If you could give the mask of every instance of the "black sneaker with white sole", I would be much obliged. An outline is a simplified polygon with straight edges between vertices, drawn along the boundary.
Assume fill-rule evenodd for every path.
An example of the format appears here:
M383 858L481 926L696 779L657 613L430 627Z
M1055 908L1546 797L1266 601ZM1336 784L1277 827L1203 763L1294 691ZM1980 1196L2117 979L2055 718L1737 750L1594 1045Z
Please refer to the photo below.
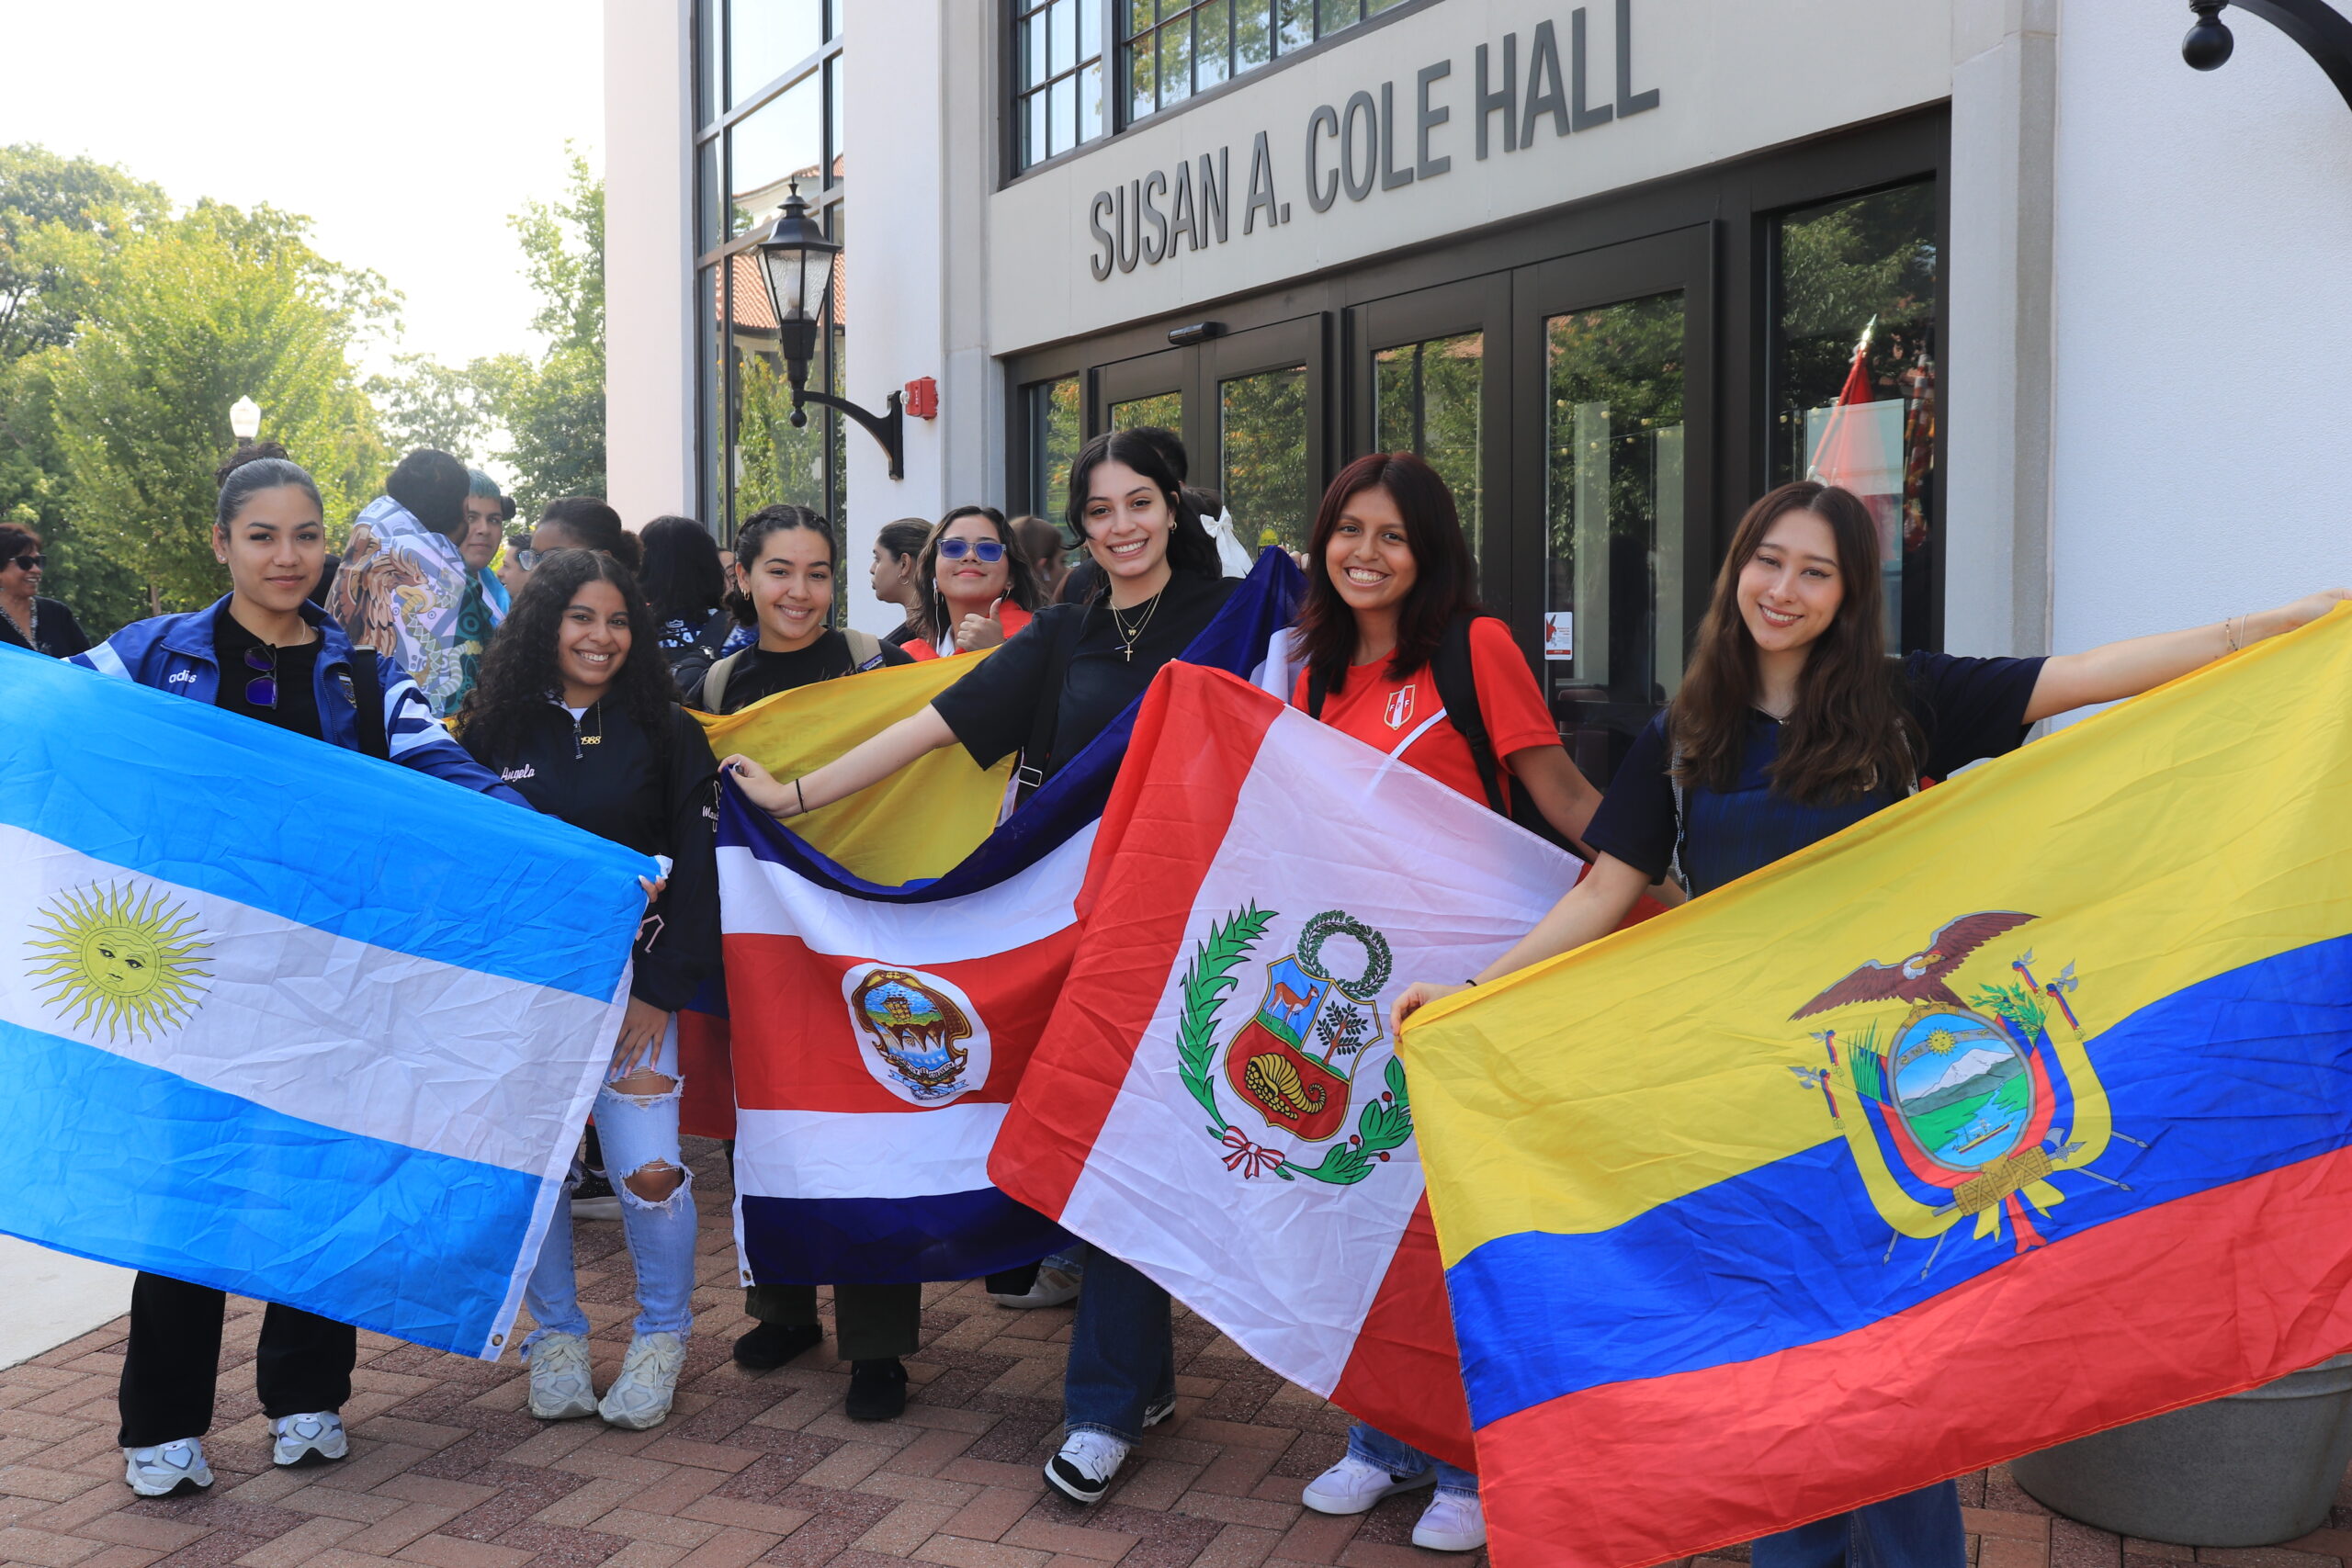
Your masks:
M1046 1483L1061 1495L1082 1506L1101 1500L1131 1449L1124 1439L1090 1428L1069 1433L1062 1448L1046 1464L1043 1474Z

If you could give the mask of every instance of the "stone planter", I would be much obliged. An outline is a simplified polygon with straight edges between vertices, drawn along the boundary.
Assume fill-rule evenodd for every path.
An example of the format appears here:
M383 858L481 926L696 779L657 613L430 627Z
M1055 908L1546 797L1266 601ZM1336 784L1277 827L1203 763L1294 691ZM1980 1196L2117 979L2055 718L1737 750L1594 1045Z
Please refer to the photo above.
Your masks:
M2171 1412L2019 1458L2011 1466L2016 1482L2031 1496L2060 1514L2121 1535L2185 1545L2248 1548L2295 1540L2324 1526L2352 1458L2352 1353L2244 1393Z

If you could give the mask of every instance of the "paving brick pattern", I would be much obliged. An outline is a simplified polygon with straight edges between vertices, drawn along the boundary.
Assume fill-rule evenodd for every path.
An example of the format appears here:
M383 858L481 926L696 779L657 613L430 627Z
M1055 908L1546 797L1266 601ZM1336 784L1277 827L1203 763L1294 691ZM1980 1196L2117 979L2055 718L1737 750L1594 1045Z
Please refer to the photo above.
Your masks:
M364 1334L351 1404L352 1456L341 1464L290 1472L271 1468L250 1368L260 1308L232 1302L218 1416L207 1446L217 1484L204 1496L137 1501L121 1483L115 1401L125 1326L119 1322L0 1373L0 1562L96 1568L890 1568L910 1562L973 1568L1293 1568L1314 1563L1380 1568L1487 1562L1421 1551L1408 1544L1419 1497L1394 1497L1361 1518L1326 1518L1299 1506L1299 1487L1343 1451L1344 1415L1267 1372L1199 1319L1178 1320L1179 1416L1148 1438L1103 1504L1083 1510L1046 1493L1037 1472L1058 1440L1059 1386L1070 1312L997 1309L976 1282L931 1288L908 1413L890 1424L851 1423L840 1412L847 1376L827 1347L765 1376L744 1374L726 1356L742 1320L729 1231L727 1175L715 1145L691 1150L705 1219L696 1326L673 1419L650 1433L529 1418L518 1366L469 1361ZM2168 1568L2195 1560L2232 1568L2345 1568L2352 1560L2352 1489L2325 1529L2283 1549L2202 1551L2114 1537L2047 1514L1997 1469L1962 1482L1976 1568ZM631 1275L616 1224L584 1224L577 1237L599 1384L616 1372L628 1338ZM1686 1568L1725 1568L1747 1558L1738 1548Z

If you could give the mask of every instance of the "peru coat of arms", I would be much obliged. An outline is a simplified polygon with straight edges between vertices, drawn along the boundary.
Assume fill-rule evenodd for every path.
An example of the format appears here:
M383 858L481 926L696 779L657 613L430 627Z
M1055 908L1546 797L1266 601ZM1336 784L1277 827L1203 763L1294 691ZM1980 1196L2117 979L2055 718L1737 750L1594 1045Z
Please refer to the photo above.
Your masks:
M2047 983L2036 979L2030 948L2007 960L2008 979L1982 981L1965 999L1950 983L1978 950L2036 918L2028 913L1996 910L1962 915L1936 931L1923 950L1894 964L1868 962L1797 1009L1791 1021L1838 1014L1838 1025L1814 1032L1827 1065L1791 1070L1822 1095L1834 1125L1841 1131L1877 1211L1896 1234L1887 1257L1903 1237L1933 1241L1923 1278L1953 1226L1970 1219L1975 1240L1994 1239L2006 1226L2018 1253L2045 1244L2035 1222L2067 1196L2050 1179L2067 1171L2120 1187L2125 1185L2088 1169L2116 1138L2109 1103L2088 1056L2071 998L2078 984L2072 963ZM2068 1027L2054 1040L2047 1026L2053 1008Z

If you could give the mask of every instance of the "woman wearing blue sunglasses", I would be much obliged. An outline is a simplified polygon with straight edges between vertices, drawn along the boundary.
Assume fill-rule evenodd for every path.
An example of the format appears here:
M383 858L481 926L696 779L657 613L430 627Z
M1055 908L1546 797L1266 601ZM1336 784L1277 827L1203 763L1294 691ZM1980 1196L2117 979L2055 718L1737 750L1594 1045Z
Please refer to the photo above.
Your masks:
M1025 626L1041 603L1033 570L1001 513L989 506L965 505L950 511L933 529L918 562L916 579L924 591L915 635L903 645L917 660L928 660L996 646Z

